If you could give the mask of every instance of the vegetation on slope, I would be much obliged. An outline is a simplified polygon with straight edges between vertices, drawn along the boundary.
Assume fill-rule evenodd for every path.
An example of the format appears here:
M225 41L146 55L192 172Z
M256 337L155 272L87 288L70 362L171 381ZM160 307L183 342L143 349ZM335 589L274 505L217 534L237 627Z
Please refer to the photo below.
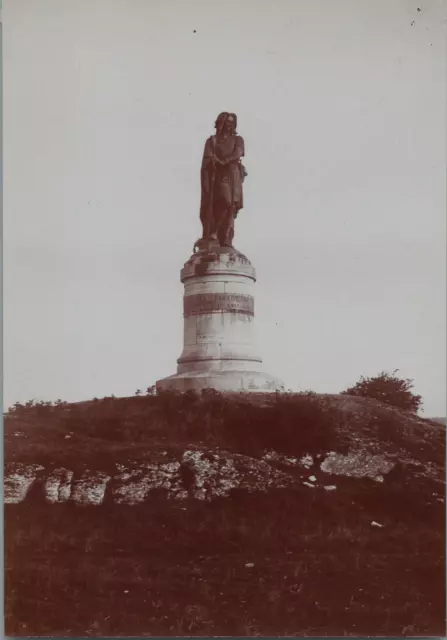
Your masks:
M400 378L396 375L398 371L397 369L390 374L384 371L373 377L367 377L361 376L358 382L353 386L344 391L345 394L373 398L406 411L417 412L422 406L422 396L413 393L414 383L413 379L404 379Z

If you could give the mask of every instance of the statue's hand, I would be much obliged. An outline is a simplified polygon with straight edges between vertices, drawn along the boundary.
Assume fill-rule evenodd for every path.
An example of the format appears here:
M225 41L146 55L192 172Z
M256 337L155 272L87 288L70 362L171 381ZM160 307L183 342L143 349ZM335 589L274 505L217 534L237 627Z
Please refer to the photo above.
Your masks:
M222 165L224 165L226 164L224 160L219 159L217 156L212 156L211 161L213 166L214 166L215 168L216 164Z

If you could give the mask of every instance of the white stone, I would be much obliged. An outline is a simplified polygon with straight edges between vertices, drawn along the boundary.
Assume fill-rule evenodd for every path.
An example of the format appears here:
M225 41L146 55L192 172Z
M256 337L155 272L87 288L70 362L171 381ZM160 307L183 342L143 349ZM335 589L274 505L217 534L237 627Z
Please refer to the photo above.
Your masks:
M79 505L99 505L103 503L106 487L111 478L111 477L101 471L95 472L86 471L80 479L74 483L74 487L70 498Z
M137 468L130 471L124 470L119 475L114 477L114 484L112 492L114 501L120 504L125 504L134 505L143 502L147 497L150 491L156 489L164 489L168 491L172 497L178 497L179 492L182 497L187 497L187 493L181 491L181 487L177 475L181 464L177 462L171 462L162 465L154 464L145 464Z
M4 504L17 504L23 501L26 497L30 488L36 479L38 471L44 470L43 466L36 464L27 465L21 464L16 464L9 470L5 471L4 484Z
M225 301L217 309L197 308L184 316L183 349L178 362L177 373L156 382L157 391L166 390L184 391L211 388L224 392L248 391L253 392L273 392L284 388L282 381L263 372L261 359L256 350L253 311L248 306L254 297L255 270L248 259L236 250L218 247L210 253L200 252L192 255L182 268L181 279L184 285L184 302L187 308L194 308L198 296L208 296L207 301L214 296L248 296L237 309L225 308Z
M271 450L265 452L262 459L268 461L272 461L277 462L286 466L290 466L295 467L298 463L298 459L294 457L290 457L280 454L275 451Z
M240 484L240 475L236 469L233 460L226 458L221 459L218 455L204 455L199 451L194 450L192 451L187 451L183 454L182 463L190 467L194 472L195 484L193 492L193 498L204 500L216 496L227 497L231 489L238 487Z
M240 488L250 492L267 491L271 488L284 488L293 486L296 481L294 477L272 467L265 461L240 454L217 450L202 451L188 448L182 455L180 460L173 460L162 463L155 463L128 460L125 464L116 463L117 472L112 478L103 471L97 470L86 470L81 477L73 481L74 475L73 471L65 468L57 468L42 478L45 498L51 504L72 501L79 505L101 505L104 500L106 488L115 503L133 505L143 502L151 491L157 489L165 489L167 498L182 501L192 498L196 500L209 501L230 496L233 489ZM5 469L5 503L13 504L21 502L26 498L29 488L36 479L38 472L45 468L39 465L28 465L14 464ZM188 486L184 485L184 477L182 473L186 467L190 470Z
M395 465L392 461L388 460L385 455L373 454L361 449L349 451L346 455L333 452L329 452L324 460L320 463L320 468L323 472L335 475L340 475L359 478L366 477L381 483L380 477L393 469Z
M130 463L131 470L120 465L120 473L112 479L112 494L114 501L120 504L134 505L143 502L153 489L165 489L169 499L184 500L191 497L197 500L211 500L217 497L228 497L232 489L240 487L255 491L265 491L270 487L285 487L294 482L292 478L272 468L265 462L237 454L203 452L199 450L187 450L182 454L181 462L173 461L162 464L149 463L140 465L136 468ZM184 488L180 477L182 465L188 467L192 473L192 482L188 491Z
M45 497L47 501L51 503L66 502L70 498L72 487L71 483L73 476L73 471L63 468L53 470L46 480L44 486Z

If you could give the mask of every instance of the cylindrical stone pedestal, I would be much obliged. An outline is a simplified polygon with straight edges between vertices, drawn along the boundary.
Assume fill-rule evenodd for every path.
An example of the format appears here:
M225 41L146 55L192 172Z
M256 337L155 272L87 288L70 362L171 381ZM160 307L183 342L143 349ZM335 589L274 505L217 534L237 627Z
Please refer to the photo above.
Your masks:
M254 285L256 278L255 269L247 258L233 248L218 247L196 253L186 262L181 272L181 280L184 285L184 347L178 362L177 374L156 382L156 390L174 389L181 391L211 388L221 391L244 391L265 392L283 389L282 381L262 372L262 360L256 352L254 330Z

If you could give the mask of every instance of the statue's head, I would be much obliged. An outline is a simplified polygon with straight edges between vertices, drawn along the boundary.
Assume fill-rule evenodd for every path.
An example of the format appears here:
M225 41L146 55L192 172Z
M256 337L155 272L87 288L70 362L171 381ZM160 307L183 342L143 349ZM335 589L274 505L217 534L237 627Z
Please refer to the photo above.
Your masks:
M217 118L215 124L216 132L225 131L228 133L236 133L237 125L237 117L235 113L221 112Z

